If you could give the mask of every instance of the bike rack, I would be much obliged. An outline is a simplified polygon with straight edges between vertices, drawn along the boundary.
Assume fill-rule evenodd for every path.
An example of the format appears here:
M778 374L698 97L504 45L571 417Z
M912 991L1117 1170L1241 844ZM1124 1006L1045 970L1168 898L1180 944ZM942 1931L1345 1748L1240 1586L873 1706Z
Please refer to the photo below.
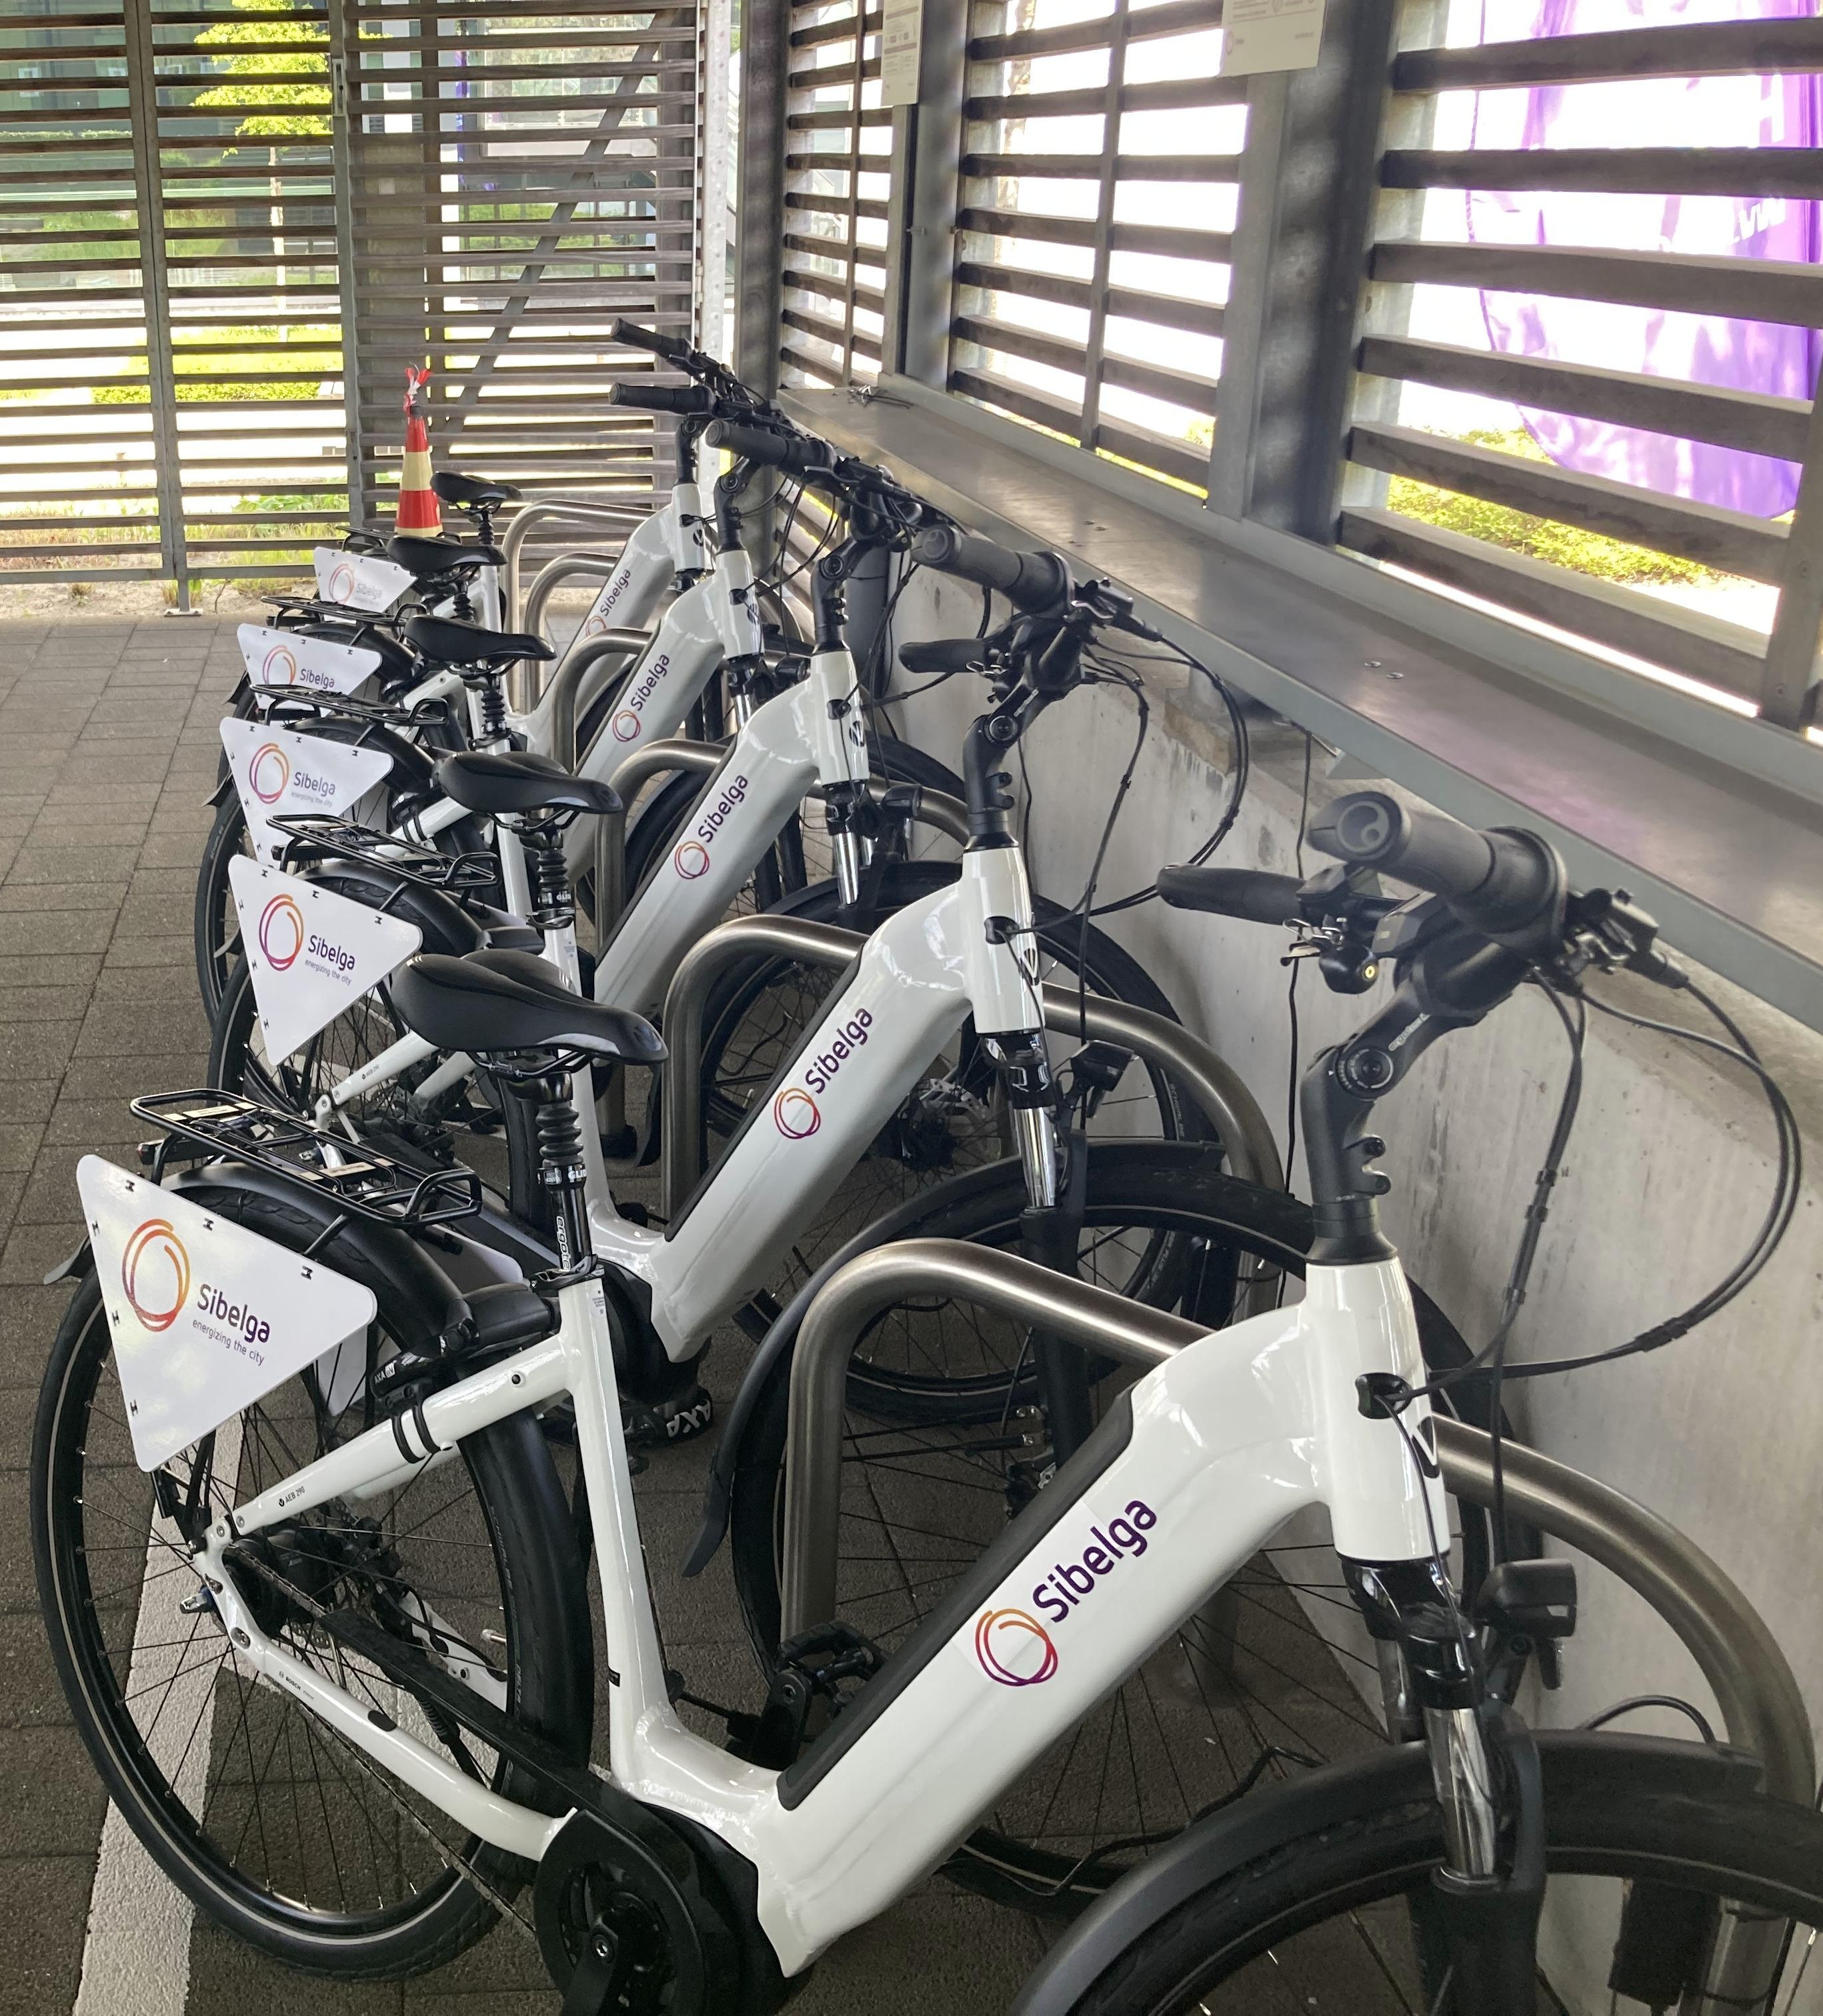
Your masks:
M677 1215L701 1176L702 1021L709 990L721 974L742 959L764 956L835 970L848 966L866 941L862 934L805 920L766 914L734 919L707 934L686 953L667 992L661 1023L670 1056L663 1074L662 1208L667 1217ZM1210 1048L1180 1024L1144 1009L1047 983L1040 992L1047 1028L1126 1049L1181 1082L1202 1111L1236 1176L1275 1190L1284 1186L1278 1153L1266 1118L1239 1076Z
M832 1276L805 1315L791 1362L782 1560L782 1639L829 1622L835 1616L844 1416L849 1360L870 1323L907 1296L951 1295L1094 1351L1148 1368L1209 1334L1196 1323L1045 1269L1010 1252L931 1238L886 1245L852 1260ZM1728 1742L1760 1759L1768 1795L1809 1806L1816 1790L1816 1763L1810 1719L1798 1682L1776 1640L1742 1590L1713 1559L1658 1514L1618 1490L1524 1445L1506 1442L1501 1455L1508 1514L1587 1553L1641 1596L1679 1636L1714 1694ZM1759 2007L1784 1946L1783 1923L1731 1913L1722 1920L1707 1967L1701 2006ZM1436 1415L1436 1445L1444 1483L1461 1498L1487 1507L1494 1499L1491 1439L1484 1431Z
M650 505L612 503L588 498L548 497L531 501L517 512L500 538L499 545L505 556L503 584L505 629L519 630L521 549L533 526L558 520L597 524L631 531L650 514Z

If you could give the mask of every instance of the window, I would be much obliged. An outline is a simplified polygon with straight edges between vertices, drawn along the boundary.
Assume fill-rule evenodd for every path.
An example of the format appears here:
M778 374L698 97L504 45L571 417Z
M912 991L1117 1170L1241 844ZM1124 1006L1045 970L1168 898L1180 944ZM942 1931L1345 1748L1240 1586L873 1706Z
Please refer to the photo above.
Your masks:
M1077 0L975 0L964 112L960 254L949 387L968 398L1197 492L1205 490L1241 152L1246 127L1246 80L1218 77L1220 0L1172 0L1155 5Z

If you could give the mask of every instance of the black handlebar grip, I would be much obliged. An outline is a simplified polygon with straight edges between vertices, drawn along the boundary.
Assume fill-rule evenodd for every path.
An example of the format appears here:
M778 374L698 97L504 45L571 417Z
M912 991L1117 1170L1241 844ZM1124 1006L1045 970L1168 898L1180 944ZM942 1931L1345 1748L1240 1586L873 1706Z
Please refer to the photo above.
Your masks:
M643 349L686 369L694 364L697 354L690 344L683 339L673 337L624 319L617 319L611 330L612 340L625 347Z
M1071 585L1068 567L1061 556L1050 552L1029 553L1008 549L986 538L963 533L953 526L942 524L925 527L915 535L910 544L911 556L919 564L963 578L1003 593L1016 607L1031 614L1060 607L1068 597Z
M709 447L725 449L739 459L762 463L800 477L816 470L827 470L834 459L834 451L813 437L776 433L766 428L719 419L705 430L704 438Z
M967 672L985 664L988 646L984 639L972 638L902 643L899 649L899 664L909 672L919 676Z
M1295 877L1266 872L1188 866L1174 866L1162 868L1155 880L1158 895L1167 905L1180 909L1202 911L1263 924L1284 925L1299 918L1301 883Z
M1309 838L1320 850L1346 862L1383 870L1401 881L1444 898L1464 923L1494 938L1511 938L1554 912L1565 883L1562 866L1554 850L1534 834L1506 830L1479 831L1433 809L1410 810L1384 793L1363 792L1338 797L1311 825Z
M622 380L610 387L610 402L622 407L685 416L710 413L715 409L715 401L709 391L699 386L658 386Z

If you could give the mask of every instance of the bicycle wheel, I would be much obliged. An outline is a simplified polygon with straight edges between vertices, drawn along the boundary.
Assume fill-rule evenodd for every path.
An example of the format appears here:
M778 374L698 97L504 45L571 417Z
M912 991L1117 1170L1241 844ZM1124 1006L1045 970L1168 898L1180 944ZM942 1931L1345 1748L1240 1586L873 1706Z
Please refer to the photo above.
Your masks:
M390 1778L279 1687L252 1682L235 1663L185 1542L219 1511L373 1424L371 1372L426 1326L402 1286L369 1273L380 1307L376 1324L148 1477L135 1466L100 1291L92 1270L82 1278L56 1338L40 1397L32 1452L32 1520L39 1595L56 1664L78 1728L121 1815L172 1881L225 1927L288 1964L353 1978L395 1978L440 1966L483 1935L496 1914L466 1869L504 1897L520 1887L522 1864L463 1835L441 1812ZM396 1491L357 1503L333 1501L266 1538L236 1581L266 1629L290 1651L510 1797L539 1804L528 1780L322 1633L315 1608L354 1608L432 1656L576 1762L587 1759L593 1673L585 1595L562 1492L537 1424L524 1415L481 1431ZM318 1228L282 1206L228 1190L198 1189L196 1200L299 1251Z
M1374 1662L1319 1521L1306 1518L1286 1532L1011 1789L951 1864L958 1880L1025 1909L1060 1913L1078 1909L1256 1771L1359 1754L1383 1744ZM1023 1331L957 1303L924 1298L886 1309L863 1336L849 1380L840 1543L839 1615L888 1651L902 1643L1047 1480L1050 1460ZM1230 1319L1238 1287L1270 1293L1279 1275L1299 1276L1312 1234L1310 1209L1296 1199L1227 1176L1211 1145L1113 1143L1090 1147L1079 1276L1216 1328ZM736 1586L751 1640L763 1663L776 1657L780 1633L779 1554L791 1353L780 1354L742 1445L733 1480L730 1528ZM957 1238L1017 1251L1025 1186L1014 1165L944 1186L895 1238ZM1452 1505L1451 1536L1461 1585L1478 1589L1490 1562L1485 1515ZM1461 1366L1470 1354L1448 1319L1414 1289L1426 1363L1438 1371ZM1488 1423L1486 1384L1468 1381L1450 1390L1454 1410L1478 1426ZM1096 1391L1104 1402L1133 1375L1104 1364ZM925 1413L896 1410L909 1394L923 1394Z
M1723 1916L1787 1921L1795 1928L1782 1962L1769 1954L1764 1994L1725 2005L1775 2016L1817 2007L1810 1961L1814 1930L1823 1924L1823 1821L1808 1809L1744 1793L1709 1789L1675 1746L1609 1736L1540 1738L1544 1771L1547 1879L1539 1954L1538 2016L1717 2007L1694 1985L1681 1991L1670 1924L1628 1911L1630 1885L1697 1925ZM1349 2011L1352 2016L1475 2016L1421 1961L1412 1926L1443 1853L1439 1806L1427 1787L1415 1784L1378 1810L1334 1816L1198 1890L1138 1939L1069 2006L1072 2016L1302 2016L1313 2010Z
M794 1287L848 1238L912 1196L957 1174L998 1161L1014 1152L1012 1136L997 1075L970 1022L938 1057L834 1198L799 1234L783 1285ZM737 963L719 980L705 1003L701 1068L704 1138L698 1152L710 1161L768 1091L838 984L836 973L789 960L757 959ZM1173 1078L1126 1052L1058 1033L1048 1039L1054 1072L1075 1094L1093 1139L1198 1140L1208 1131L1200 1111ZM1037 902L1036 967L1039 980L1133 1005L1176 1021L1172 1005L1135 960L1101 931L1042 902ZM866 931L905 905L950 884L959 872L954 862L921 861L888 865L866 911L845 910L831 883L816 884L777 907L779 913Z

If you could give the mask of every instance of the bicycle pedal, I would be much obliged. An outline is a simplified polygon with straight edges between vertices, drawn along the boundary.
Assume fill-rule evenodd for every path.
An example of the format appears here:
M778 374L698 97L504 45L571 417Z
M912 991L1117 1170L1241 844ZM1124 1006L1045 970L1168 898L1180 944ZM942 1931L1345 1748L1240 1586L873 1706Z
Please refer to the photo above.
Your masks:
M648 1403L623 1395L621 1402L623 1430L629 1448L636 1449L664 1447L694 1439L708 1431L714 1422L714 1406L712 1395L700 1384L681 1394Z

